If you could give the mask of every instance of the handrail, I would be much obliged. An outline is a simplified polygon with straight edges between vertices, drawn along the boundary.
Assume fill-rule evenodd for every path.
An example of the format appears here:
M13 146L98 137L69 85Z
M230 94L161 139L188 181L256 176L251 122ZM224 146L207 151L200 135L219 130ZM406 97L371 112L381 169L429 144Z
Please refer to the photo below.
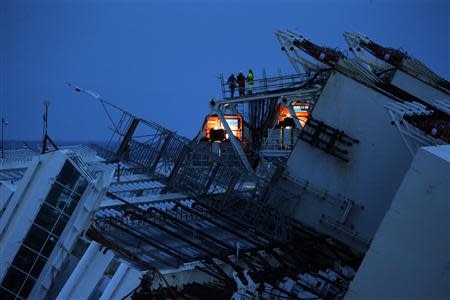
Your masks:
M257 92L263 92L283 88L287 88L296 86L304 83L311 79L311 76L307 74L291 74L289 75L284 75L272 77L257 79L253 79L252 90L251 88L252 93ZM223 79L223 73L220 77L221 81L222 94L223 98L231 98L232 97L230 86ZM237 81L234 90L235 94L238 94L239 87ZM248 81L246 79L245 89L248 93L250 90L248 85Z

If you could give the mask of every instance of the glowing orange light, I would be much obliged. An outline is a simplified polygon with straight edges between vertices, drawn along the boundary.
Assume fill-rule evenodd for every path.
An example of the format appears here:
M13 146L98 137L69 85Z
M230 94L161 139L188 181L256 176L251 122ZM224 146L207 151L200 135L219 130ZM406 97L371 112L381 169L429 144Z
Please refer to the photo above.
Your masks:
M238 140L242 141L243 139L242 130L243 120L242 116L235 114L237 115L225 115L224 117L228 124L233 134ZM211 137L211 130L225 129L221 121L217 115L210 115L212 116L207 116L207 120L204 131L205 131L205 136L208 141ZM227 133L226 138L229 137Z
M308 120L310 107L308 103L304 103L297 101L296 101L292 103L292 106L295 112L295 117L299 120L302 127L304 127L307 120ZM279 104L278 109L278 123L283 122L285 118L290 118L291 116L289 109L284 105L283 104Z

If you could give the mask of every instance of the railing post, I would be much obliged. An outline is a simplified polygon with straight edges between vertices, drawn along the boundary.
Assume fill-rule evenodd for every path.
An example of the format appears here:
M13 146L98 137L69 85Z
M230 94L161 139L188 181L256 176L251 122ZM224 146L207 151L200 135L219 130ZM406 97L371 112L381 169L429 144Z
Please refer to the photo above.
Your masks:
M283 74L281 68L278 68L279 75L280 77L282 89L283 88L286 86L285 80L283 76Z
M266 71L264 67L263 69L263 81L264 91L267 91L268 89L267 80Z
M222 72L219 76L221 83L222 97L224 98L226 97L225 93L226 93L225 89L225 85L223 73Z
M129 158L129 152L130 150L129 143L132 138L135 131L138 125L140 120L136 118L133 118L120 144L118 149L115 154L115 162L118 162L123 159L124 155L127 155Z

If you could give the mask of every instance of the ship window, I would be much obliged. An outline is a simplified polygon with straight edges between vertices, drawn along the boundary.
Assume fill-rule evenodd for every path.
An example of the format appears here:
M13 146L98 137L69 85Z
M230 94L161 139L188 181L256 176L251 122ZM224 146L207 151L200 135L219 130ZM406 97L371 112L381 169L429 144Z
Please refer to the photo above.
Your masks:
M65 215L61 214L60 218L56 224L52 232L54 234L59 237L63 231L68 221L68 219Z
M63 185L70 189L72 189L80 176L80 174L72 164L68 161L66 161L60 173L57 178L57 181L61 183Z
M30 277L28 277L23 286L19 294L19 296L26 298L29 294L34 286L35 282L35 280Z
M56 203L56 207L61 210L63 210L67 203L70 201L71 197L70 198L71 191L65 188L61 191L61 193L58 198Z
M50 235L47 240L42 250L41 254L45 257L49 257L55 246L58 239L58 238L52 235Z
M26 278L26 274L12 266L10 267L9 267L8 271L2 283L2 286L7 289L14 293L18 293L20 289Z
M307 112L309 108L309 106L307 105L294 105L293 107L295 112L297 113L298 112Z
M12 264L19 269L27 273L30 271L37 256L37 253L24 246L21 246Z
M3 300L14 300L16 298L14 294L4 288L0 286L0 293L2 297Z
M50 232L55 224L60 213L45 203L44 203L41 208L35 220L36 224Z
M57 207L57 205L58 199L61 193L64 188L61 186L57 184L53 184L53 185L45 201L47 203L55 207Z
M74 189L75 193L80 196L83 194L87 186L88 182L82 177L80 177L77 182Z
M31 276L32 276L38 279L39 275L44 267L46 262L47 262L47 259L46 259L41 256L39 256L34 265L31 271Z
M13 299L18 299L27 298L33 288L36 280L40 275L47 261L46 257L50 256L58 241L60 235L61 235L87 186L88 183L81 175L67 160L51 188L34 221L24 240L23 244L17 253L0 286L5 293L2 292L2 296L8 292L12 294Z
M237 119L226 119L226 121L228 124L231 130L239 130L239 120Z
M66 205L73 199L77 201L79 200L81 195L84 191L86 187L87 183L88 182L84 181L85 183L81 184L77 187L76 191L68 189L67 187L62 185L60 182L56 181L52 187L45 201L48 204L61 210L63 210Z
M73 196L72 194L72 198L71 200L68 204L64 209L64 213L68 214L66 215L70 215L72 214L80 199L80 197L79 196L74 194Z
M25 245L38 252L40 252L41 249L47 238L48 234L48 232L47 232L35 225L32 225L32 226L25 239L24 242Z

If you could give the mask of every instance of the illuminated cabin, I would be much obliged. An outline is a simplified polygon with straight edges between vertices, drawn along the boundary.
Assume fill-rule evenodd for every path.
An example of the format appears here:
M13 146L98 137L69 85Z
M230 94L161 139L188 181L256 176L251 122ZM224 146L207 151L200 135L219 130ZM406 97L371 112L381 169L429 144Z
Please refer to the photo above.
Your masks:
M309 116L310 106L310 104L304 102L296 101L292 103L292 106L296 114L296 116L299 120L303 128ZM279 117L278 124L282 126L285 121L286 118L291 118L291 115L288 109L285 105L281 104L279 104L278 109L278 115ZM289 121L286 120L287 125Z
M221 142L228 139L228 134L225 129L220 119L217 115L210 115L205 118L205 122L204 129L205 138L209 141L216 142ZM234 135L239 141L243 142L243 119L241 115L235 114L229 114L224 116Z
M292 117L288 108L280 102L277 107L277 121L274 128L268 129L266 136L261 149L266 156L276 155L274 156L287 155L293 148L298 136L298 132L303 127L304 127L310 115L310 111L312 108L311 103L296 101L292 103L293 110L295 111L296 116ZM298 119L301 125L299 129L294 118Z

